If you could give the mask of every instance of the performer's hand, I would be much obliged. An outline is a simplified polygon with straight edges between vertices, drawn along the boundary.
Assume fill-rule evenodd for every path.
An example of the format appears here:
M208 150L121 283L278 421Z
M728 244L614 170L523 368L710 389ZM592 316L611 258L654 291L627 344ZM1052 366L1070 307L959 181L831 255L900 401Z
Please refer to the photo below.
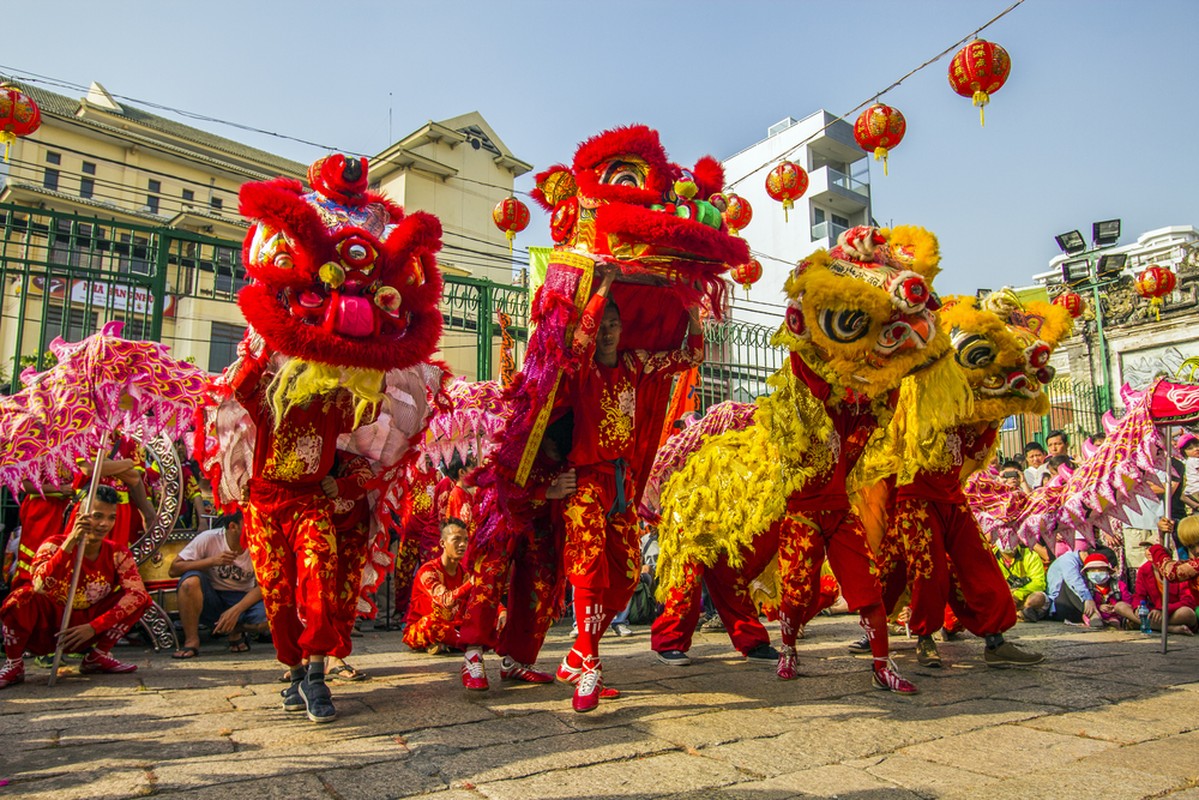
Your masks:
M1172 519L1166 518L1160 518L1157 523L1158 531L1163 534L1168 534L1173 533L1175 525Z
M57 637L62 645L64 652L76 652L80 650L90 641L96 637L96 631L89 623L70 627L59 633Z
M233 607L223 612L213 627L213 633L224 634L229 633L236 627L242 613Z
M506 610L501 610L498 614L496 620L495 631L497 634L503 631L506 625L507 619L507 614Z
M73 552L76 547L81 545L86 546L86 538L92 531L91 518L89 514L81 513L76 516L75 522L63 545L63 549L68 552Z
M574 469L569 469L558 475L546 490L546 498L552 500L564 498L574 493L577 488L577 476Z
M326 496L331 499L338 497L339 493L336 480L331 476L325 476L321 481L321 487Z
M1084 615L1089 617L1094 616L1097 612L1097 608L1096 603L1092 600L1088 600L1084 602L1084 607L1083 611Z
M611 286L614 281L618 271L617 267L609 267L604 271L601 282L597 292L607 297Z

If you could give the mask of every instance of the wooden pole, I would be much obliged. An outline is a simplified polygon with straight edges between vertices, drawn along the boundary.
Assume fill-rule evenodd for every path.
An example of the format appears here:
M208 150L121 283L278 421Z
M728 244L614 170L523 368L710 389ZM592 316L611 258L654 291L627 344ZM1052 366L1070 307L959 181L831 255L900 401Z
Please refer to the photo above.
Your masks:
M1173 428L1168 424L1165 428L1165 474L1164 517L1172 520L1172 478L1171 471L1172 449L1173 445L1172 440ZM1168 609L1169 587L1169 580L1163 573L1162 578L1162 608L1161 651L1164 655L1168 650L1168 631L1169 613ZM1173 537L1159 532L1159 541L1167 551L1170 558L1176 557L1172 541Z
M50 675L48 685L53 687L57 680L59 668L63 653L62 636L70 626L70 620L81 571L86 542L81 541L76 544L75 557L70 585L65 604ZM101 442L94 465L89 491L83 513L90 516L95 495L98 488L105 454L105 443Z

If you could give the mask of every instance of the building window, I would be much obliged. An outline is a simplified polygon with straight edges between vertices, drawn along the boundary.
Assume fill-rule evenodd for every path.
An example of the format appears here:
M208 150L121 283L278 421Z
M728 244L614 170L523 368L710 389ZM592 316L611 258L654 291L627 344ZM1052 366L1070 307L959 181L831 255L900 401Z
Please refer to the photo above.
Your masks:
M48 164L57 165L61 165L61 154L57 152L47 151L46 156L46 161Z
M148 241L146 237L138 236L131 238L130 234L119 234L119 243L115 248L118 255L118 272L126 274L151 275L151 267L149 256Z
M223 207L223 200L219 198L214 197L210 199L210 207L214 210L221 211Z
M43 187L49 190L57 191L59 186L60 170L49 167L46 167L44 172Z
M214 278L214 296L232 298L246 283L237 250L229 248L219 248L215 249Z
M182 189L182 200L186 203L190 203L194 202L194 191L189 189Z
M49 263L92 269L102 269L103 252L109 245L102 228L96 228L94 238L92 225L81 223L73 223L67 219L58 219L54 224L54 232L51 238L49 253Z
M80 189L79 193L81 198L91 198L94 196L95 184L94 178L86 177L81 177L80 182Z
M71 308L64 320L64 306L50 304L46 309L46 328L48 336L60 335L69 342L78 342L95 332L97 327L97 312L86 312L82 309Z
M89 162L84 161L82 164L82 173L88 175L94 176L96 173L96 164Z
M242 339L246 330L244 326L240 326L217 322L213 322L211 326L210 349L209 353L208 372L219 373L231 364L236 358L236 349L238 344Z
M160 200L158 195L161 191L161 182L157 180L151 179L148 182L148 192L146 203L146 209L150 213L156 215L159 213L159 208Z

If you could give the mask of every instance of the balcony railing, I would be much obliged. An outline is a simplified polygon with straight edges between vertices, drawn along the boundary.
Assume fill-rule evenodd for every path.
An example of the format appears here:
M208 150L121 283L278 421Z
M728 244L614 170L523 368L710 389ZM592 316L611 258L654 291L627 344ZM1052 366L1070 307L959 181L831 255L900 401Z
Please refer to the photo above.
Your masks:
M828 171L829 175L830 185L835 185L849 191L869 197L870 195L870 187L868 183L856 179L844 173L829 167Z
M812 226L810 234L810 239L814 242L827 241L830 243L835 243L840 234L847 230L847 227L830 221L825 221Z

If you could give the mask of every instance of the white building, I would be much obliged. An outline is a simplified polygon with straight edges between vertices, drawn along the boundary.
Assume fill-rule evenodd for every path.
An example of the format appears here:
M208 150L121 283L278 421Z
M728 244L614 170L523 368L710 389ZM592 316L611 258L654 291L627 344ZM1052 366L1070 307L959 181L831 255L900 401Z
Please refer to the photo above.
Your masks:
M763 277L747 294L740 286L734 291L732 318L776 327L782 316L782 292L784 280L796 262L818 248L833 246L839 233L854 225L868 224L872 217L867 154L855 143L852 124L822 109L801 120L787 118L769 128L766 138L724 160L723 165L729 190L747 199L753 208L753 220L742 233L763 267ZM810 182L807 192L796 203L785 221L782 207L765 193L765 177L782 160L790 160L807 171Z

